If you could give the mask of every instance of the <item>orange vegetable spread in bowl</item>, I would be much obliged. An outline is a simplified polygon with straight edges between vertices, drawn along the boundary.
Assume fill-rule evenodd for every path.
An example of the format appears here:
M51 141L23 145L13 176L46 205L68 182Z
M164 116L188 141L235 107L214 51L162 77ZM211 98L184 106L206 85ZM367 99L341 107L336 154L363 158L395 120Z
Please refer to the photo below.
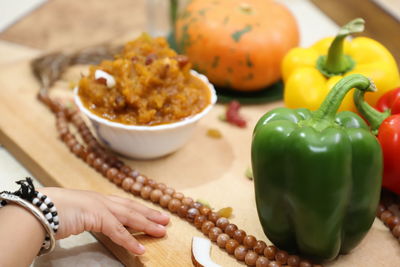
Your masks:
M166 124L179 121L196 114L205 109L211 102L210 91L205 83L190 73L191 65L186 57L178 54L170 48L164 38L152 38L146 34L142 34L139 38L126 44L121 54L116 56L114 61L104 61L99 65L90 67L89 75L82 78L79 83L79 97L86 108L98 116L114 122L130 125L137 125L148 126Z

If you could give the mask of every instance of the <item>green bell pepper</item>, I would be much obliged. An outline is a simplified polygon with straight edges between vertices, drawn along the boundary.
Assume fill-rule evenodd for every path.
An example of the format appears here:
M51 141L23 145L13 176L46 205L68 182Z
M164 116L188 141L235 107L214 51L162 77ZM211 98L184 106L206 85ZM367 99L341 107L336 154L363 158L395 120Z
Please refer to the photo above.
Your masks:
M341 79L330 92L318 110L278 108L263 115L254 129L251 152L258 215L264 231L269 240L278 247L293 252L297 252L317 260L332 260L340 254L348 252L360 242L373 223L380 196L382 173L382 153L379 143L366 124L358 115L349 111L336 113L346 93L353 88L365 91L376 91L375 87L365 76L354 74Z

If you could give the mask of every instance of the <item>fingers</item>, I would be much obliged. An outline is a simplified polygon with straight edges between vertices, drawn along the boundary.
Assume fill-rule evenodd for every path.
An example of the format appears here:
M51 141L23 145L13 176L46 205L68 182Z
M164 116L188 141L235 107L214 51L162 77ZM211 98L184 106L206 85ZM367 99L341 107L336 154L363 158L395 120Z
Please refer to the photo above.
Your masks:
M110 211L123 225L128 226L136 231L143 232L147 234L151 235L155 237L163 237L166 233L166 229L164 226L154 222L150 220L140 213L133 209L131 209L118 203L111 203L108 207Z
M102 223L101 232L108 236L113 242L123 247L129 251L135 254L142 255L145 251L144 246L139 243L115 217L109 212L105 212L102 216Z
M169 215L147 207L130 199L118 197L119 196L107 196L108 199L115 202L125 206L130 209L134 210L141 214L148 219L154 222L159 224L166 225L168 224L170 219Z
M113 242L122 246L131 252L139 255L145 252L144 248L127 230L123 225L129 226L137 231L143 232L156 237L163 237L166 233L166 229L162 225L169 223L169 216L135 202L135 201L114 196L105 196L95 192L54 188L43 189L43 192L51 198L59 210L60 222L60 228L58 232L58 237L64 237L81 232L85 230L101 232L110 237Z

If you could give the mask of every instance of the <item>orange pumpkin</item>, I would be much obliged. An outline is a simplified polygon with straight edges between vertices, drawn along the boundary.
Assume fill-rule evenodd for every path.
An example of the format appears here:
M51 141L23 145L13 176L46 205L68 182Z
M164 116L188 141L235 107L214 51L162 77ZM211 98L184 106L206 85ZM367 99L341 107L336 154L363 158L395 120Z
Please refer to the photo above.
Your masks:
M293 16L285 6L270 0L191 0L176 21L175 32L175 38L180 52L187 54L195 69L208 76L211 82L218 86L227 87L241 91L252 91L261 89L278 81L281 77L280 66L283 56L292 48L298 45L299 35L297 24Z

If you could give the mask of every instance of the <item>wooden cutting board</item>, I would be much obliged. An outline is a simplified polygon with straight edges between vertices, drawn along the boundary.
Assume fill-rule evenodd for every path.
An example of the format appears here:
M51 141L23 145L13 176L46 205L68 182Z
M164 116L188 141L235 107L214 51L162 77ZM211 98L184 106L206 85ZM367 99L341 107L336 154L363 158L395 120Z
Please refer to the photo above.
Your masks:
M250 125L245 129L236 128L218 120L218 115L224 112L224 107L218 104L205 118L200 121L193 136L188 144L174 154L156 160L144 161L136 161L124 159L128 164L157 181L162 182L193 198L206 200L216 209L229 206L233 207L233 217L231 221L250 234L268 242L258 221L254 198L253 183L243 175L250 162L250 145L253 126L261 115L271 108L282 106L281 101L269 104L246 106L242 111ZM132 198L152 208L159 209L159 207L128 194L108 181L69 152L66 146L58 139L53 115L36 98L38 84L31 73L28 61L0 66L0 142L46 186L57 186L69 188L92 190L108 194L114 194ZM108 238L97 234L97 236L126 266L191 266L191 240L193 236L204 236L194 226L172 214L171 222L168 227L168 235L160 239L145 236L137 237L148 247L145 256L136 257L115 245ZM400 262L399 244L380 221L376 220L371 230L363 241L352 253L325 265L339 267L359 266L366 267L398 267ZM224 266L244 266L213 244L211 255L214 261ZM70 81L76 80L80 71L75 70L65 75L64 81L57 83L55 87L69 93L67 88ZM211 128L219 129L223 134L223 139L213 139L207 136L206 131Z

